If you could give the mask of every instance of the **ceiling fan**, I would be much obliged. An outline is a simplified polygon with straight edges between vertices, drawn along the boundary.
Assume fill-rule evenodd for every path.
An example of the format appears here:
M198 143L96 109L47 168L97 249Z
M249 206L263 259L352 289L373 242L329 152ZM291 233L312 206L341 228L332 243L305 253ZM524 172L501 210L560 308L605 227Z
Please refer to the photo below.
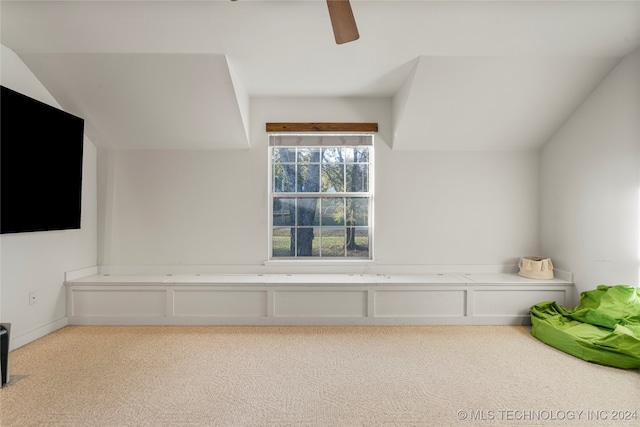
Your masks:
M349 0L326 0L336 43L341 44L347 43L359 39L359 34L351 6Z
M335 38L337 44L341 44L357 40L359 35L352 9L349 0L327 0L327 4Z

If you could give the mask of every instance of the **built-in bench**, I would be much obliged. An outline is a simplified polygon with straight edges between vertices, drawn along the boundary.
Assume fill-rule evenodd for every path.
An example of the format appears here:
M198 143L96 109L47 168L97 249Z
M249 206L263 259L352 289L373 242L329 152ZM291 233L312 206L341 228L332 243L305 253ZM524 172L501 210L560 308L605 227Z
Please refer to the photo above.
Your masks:
M93 274L70 273L65 280L68 323L72 325L344 325L425 325L485 325L530 324L529 307L542 301L555 301L564 306L573 306L574 287L570 274L560 273L552 280L531 280L509 272L388 274L327 274L275 273L235 274L228 273L172 274L123 274L97 273Z

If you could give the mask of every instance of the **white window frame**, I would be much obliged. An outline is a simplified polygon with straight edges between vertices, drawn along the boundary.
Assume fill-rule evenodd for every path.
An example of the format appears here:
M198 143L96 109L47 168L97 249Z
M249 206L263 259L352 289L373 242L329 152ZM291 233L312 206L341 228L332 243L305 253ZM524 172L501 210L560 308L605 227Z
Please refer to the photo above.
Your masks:
M339 133L313 132L311 133L268 133L269 142L268 149L268 262L290 262L298 264L309 262L314 264L332 262L372 262L374 258L374 196L375 192L374 185L374 178L375 174L374 167L374 133L362 133L354 134L369 140L368 144L350 144L348 140L354 133ZM300 256L296 255L291 257L273 256L273 235L274 225L273 210L274 200L278 198L296 199L305 197L322 198L364 198L368 199L367 229L368 233L368 257L347 256L349 251L345 250L345 255L340 257L319 255L313 256ZM273 172L274 168L273 157L273 149L280 147L302 148L355 147L367 146L369 150L368 173L368 192L275 192L273 188ZM288 143L278 144L274 143L274 137L286 137L290 141L293 136L298 141L294 144ZM323 142L323 140L333 141L341 137L346 137L347 141L340 144ZM323 228L321 226L315 226L315 228Z

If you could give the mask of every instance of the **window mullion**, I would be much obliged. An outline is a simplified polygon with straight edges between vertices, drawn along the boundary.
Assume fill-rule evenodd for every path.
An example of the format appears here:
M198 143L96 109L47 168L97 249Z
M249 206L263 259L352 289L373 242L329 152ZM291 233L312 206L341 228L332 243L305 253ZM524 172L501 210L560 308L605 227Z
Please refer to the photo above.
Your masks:
M347 255L347 248L348 244L347 237L347 197L343 197L343 219L344 217L343 226L343 232L345 237L344 248L344 256L346 259ZM345 179L346 181L346 177L345 175Z

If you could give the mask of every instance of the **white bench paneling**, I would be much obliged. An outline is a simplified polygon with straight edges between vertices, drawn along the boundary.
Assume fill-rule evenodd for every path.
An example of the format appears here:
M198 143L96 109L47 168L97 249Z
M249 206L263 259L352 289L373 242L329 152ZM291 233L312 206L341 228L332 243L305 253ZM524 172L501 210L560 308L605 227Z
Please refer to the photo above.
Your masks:
M321 290L309 289L287 290L275 290L275 303L274 317L365 317L367 314L367 295L366 291L350 290L346 285L345 288L340 290Z
M449 324L462 325L485 324L530 324L529 309L534 304L551 300L570 307L574 296L574 284L561 278L548 281L525 279L513 273L480 273L374 274L203 274L121 275L105 274L69 279L65 282L66 290L68 323L72 325L92 324L207 325L299 325Z
M268 298L266 290L224 290L218 289L214 292L210 289L174 289L174 306L173 313L175 317L266 317L268 313L267 310L267 304Z
M561 305L565 305L567 301L567 296L564 290L544 289L540 290L521 288L523 289L489 289L491 290L478 289L474 291L474 316L529 316L529 307L535 304L546 301L555 301Z
M73 289L71 301L72 316L77 317L144 317L165 316L167 303L167 289L141 289L134 287L119 287L110 289Z
M426 317L447 316L458 317L465 316L465 291L460 289L456 290L435 290L431 288L420 290L393 290L375 291L374 296L374 312L376 317Z

